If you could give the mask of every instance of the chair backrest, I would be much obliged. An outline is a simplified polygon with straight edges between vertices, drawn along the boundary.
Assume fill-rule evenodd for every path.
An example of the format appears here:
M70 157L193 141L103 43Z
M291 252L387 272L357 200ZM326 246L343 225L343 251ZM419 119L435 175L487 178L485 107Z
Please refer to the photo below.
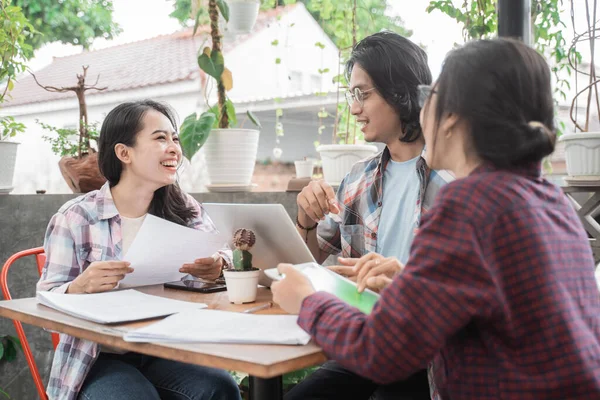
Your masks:
M6 300L12 300L8 287L8 272L13 263L18 259L29 256L35 256L37 265L38 273L41 275L46 259L43 247L39 247L16 253L7 260L2 269L0 276L0 284L3 295ZM17 320L13 320L17 334L21 342L22 347L39 395L41 400L48 400L46 392L35 361L21 323ZM51 333L54 350L58 344L59 337L57 333Z

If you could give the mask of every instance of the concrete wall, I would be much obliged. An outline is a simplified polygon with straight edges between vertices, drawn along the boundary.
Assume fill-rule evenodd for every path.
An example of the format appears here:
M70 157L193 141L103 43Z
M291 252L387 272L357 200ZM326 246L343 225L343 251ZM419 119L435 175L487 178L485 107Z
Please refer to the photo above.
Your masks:
M42 245L46 227L52 215L67 201L75 195L0 195L0 266L12 255L21 250L37 247ZM19 353L17 360L9 363L0 361L0 387L10 395L12 399L21 400L37 399L37 393L23 354ZM193 194L199 202L271 204L275 203L283 205L291 216L295 218L296 212L296 193L280 192L276 193L209 193ZM34 258L30 257L14 263L8 278L9 286L13 298L33 297L35 293L35 284L39 280ZM53 354L52 346L49 334L40 328L24 325L25 332L44 382L47 383ZM4 318L0 318L0 334L16 335L12 321Z

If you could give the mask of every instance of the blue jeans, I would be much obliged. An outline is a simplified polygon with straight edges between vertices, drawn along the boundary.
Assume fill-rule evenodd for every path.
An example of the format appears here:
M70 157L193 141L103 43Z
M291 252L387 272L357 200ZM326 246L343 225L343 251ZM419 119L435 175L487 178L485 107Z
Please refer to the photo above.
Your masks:
M86 377L78 396L78 400L128 400L132 399L159 400L241 400L240 392L235 381L228 372L224 370L177 362L131 352L124 354L114 354L102 352Z

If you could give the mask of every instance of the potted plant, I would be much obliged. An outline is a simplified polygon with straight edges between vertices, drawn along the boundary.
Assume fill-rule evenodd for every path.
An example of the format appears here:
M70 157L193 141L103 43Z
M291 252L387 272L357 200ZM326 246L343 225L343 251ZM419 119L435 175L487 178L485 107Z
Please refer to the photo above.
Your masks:
M99 133L96 124L88 124L88 118L87 107L85 99L85 92L89 90L104 91L106 87L100 88L96 86L98 79L94 85L88 86L85 82L88 66L83 66L83 74L77 74L77 84L73 86L57 88L40 84L34 74L32 74L37 84L45 90L53 92L66 92L71 91L76 94L79 106L79 129L61 129L37 121L43 129L54 133L53 137L46 136L42 137L51 143L54 153L60 155L59 168L66 182L74 193L84 193L98 189L107 181L100 172L98 164L98 157L96 147Z
M26 67L24 61L28 60L33 54L33 48L25 41L36 32L19 7L11 6L9 0L0 0L0 24L3 28L0 32L0 105L4 102L12 89L17 75L25 71ZM21 123L16 122L12 116L0 116L0 193L10 193L13 188L13 181L17 152L17 148L19 143L11 140L16 134L24 132L25 126Z
M575 94L571 103L569 116L575 127L575 132L562 135L559 140L564 143L567 172L571 181L584 180L600 180L600 132L593 129L590 123L594 117L596 121L600 116L600 104L597 84L600 82L596 74L594 55L596 32L595 22L590 22L590 17L587 17L587 29L581 33L575 32L575 37L568 53L569 62L575 71ZM579 42L586 42L585 47L589 46L591 52L589 65L580 66L580 57L576 47ZM586 15L592 15L595 21L596 4L598 0L594 0L593 4L586 2ZM580 117L578 110L578 102L582 94L585 94L584 102L584 118ZM587 77L583 88L579 90L578 73ZM575 17L572 3L571 17L575 29ZM592 110L592 103L595 105Z
M226 281L228 295L230 302L238 304L254 302L256 299L260 269L252 267L252 255L249 251L254 245L257 240L253 231L249 229L242 228L235 231L233 239L233 268L222 271Z
M210 0L208 5L210 21L212 48L206 46L198 56L198 65L204 72L216 81L218 103L200 115L194 113L185 118L180 129L180 139L184 153L190 161L196 152L204 145L208 176L212 189L237 187L241 190L249 190L256 160L258 147L259 131L254 129L235 128L237 121L234 105L225 93L233 88L232 73L225 67L221 44L221 36L218 23L220 10L225 20L229 20L229 11L225 2L221 0ZM249 110L246 115L259 129L261 125ZM195 36L198 26L198 17L193 33Z

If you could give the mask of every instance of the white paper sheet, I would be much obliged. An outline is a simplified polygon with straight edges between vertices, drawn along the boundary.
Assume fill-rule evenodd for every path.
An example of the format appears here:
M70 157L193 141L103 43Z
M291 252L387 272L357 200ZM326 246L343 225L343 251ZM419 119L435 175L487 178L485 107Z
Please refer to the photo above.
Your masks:
M124 279L118 284L120 288L158 284L179 280L188 274L179 273L179 268L186 263L193 263L195 259L212 256L216 252L225 246L223 239L212 233L200 231L179 225L151 215L147 215L142 225L123 260L130 262L134 272L126 275Z
M269 344L306 345L310 340L310 336L297 325L297 315L257 315L214 310L187 310L170 316L165 319L136 330L130 331L124 336L124 341L135 342L182 342L215 343Z
M115 323L139 320L158 317L172 314L186 310L195 310L207 307L207 304L182 301L145 294L131 289L122 291L113 291L95 294L67 294L48 292L38 292L36 297L38 302L44 305L73 316L99 323Z

